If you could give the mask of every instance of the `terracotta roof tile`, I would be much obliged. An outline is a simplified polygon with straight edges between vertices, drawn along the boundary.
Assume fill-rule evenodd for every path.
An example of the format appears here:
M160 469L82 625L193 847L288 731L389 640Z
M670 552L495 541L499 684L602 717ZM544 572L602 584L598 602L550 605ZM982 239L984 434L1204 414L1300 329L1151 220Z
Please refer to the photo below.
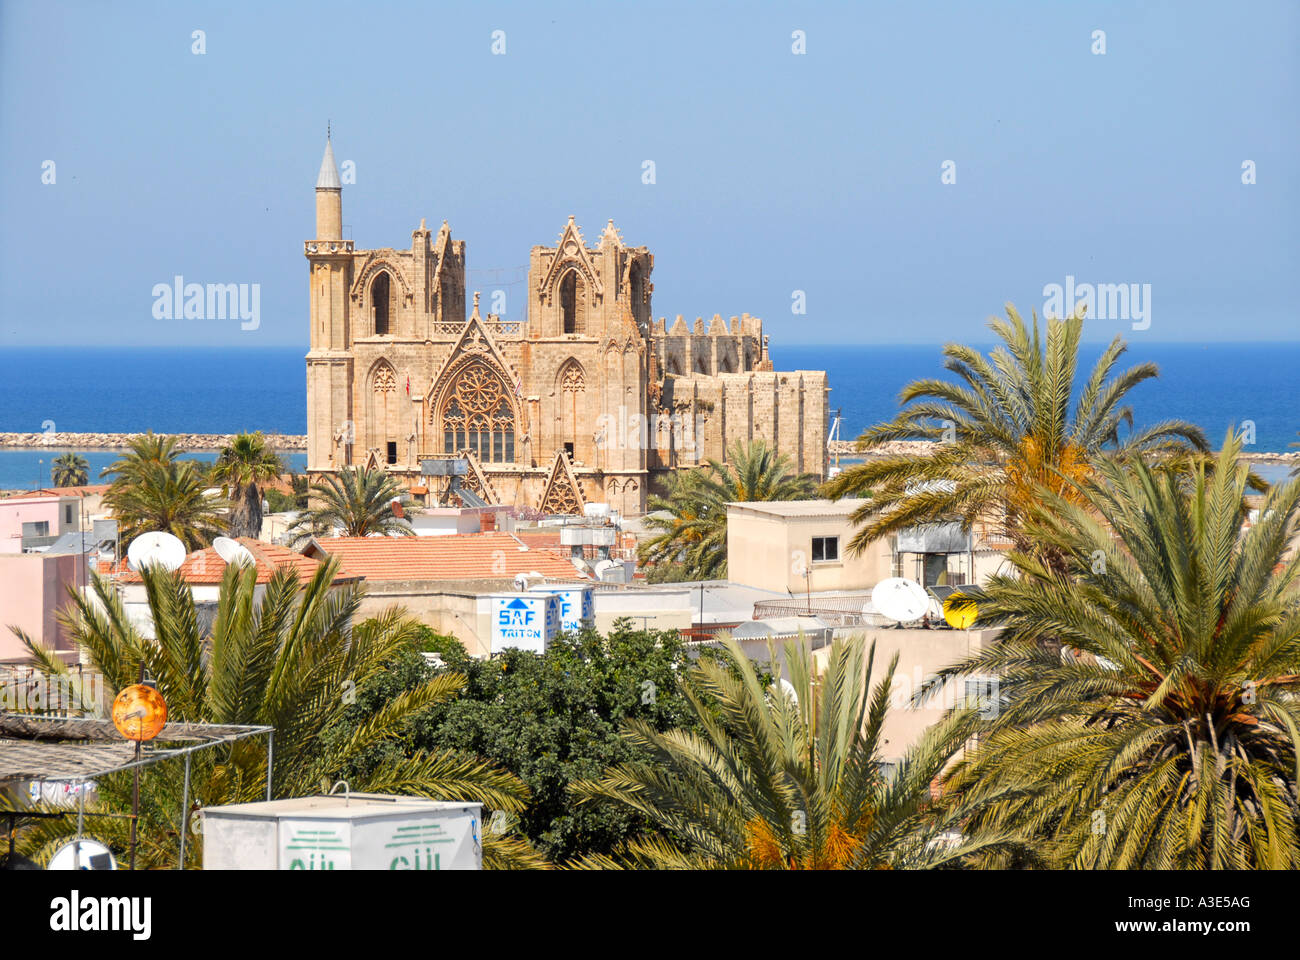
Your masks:
M490 533L405 537L346 537L317 539L308 552L320 551L340 559L344 568L371 581L400 580L445 580L510 579L520 573L537 571L547 576L572 579L579 575L569 560L544 549L522 549L518 540L506 533Z
M60 487L48 487L33 491L28 495L89 496L107 493L110 484L89 484L87 485Z
M287 548L251 538L242 537L237 540L254 555L257 571L256 583L268 583L278 567L289 566L296 571L300 582L308 582L315 574L322 561L295 552ZM213 547L188 554L180 570L189 584L221 584L227 565ZM122 564L119 579L125 583L140 583L142 579L139 573ZM352 570L340 569L335 583L358 581L363 578Z

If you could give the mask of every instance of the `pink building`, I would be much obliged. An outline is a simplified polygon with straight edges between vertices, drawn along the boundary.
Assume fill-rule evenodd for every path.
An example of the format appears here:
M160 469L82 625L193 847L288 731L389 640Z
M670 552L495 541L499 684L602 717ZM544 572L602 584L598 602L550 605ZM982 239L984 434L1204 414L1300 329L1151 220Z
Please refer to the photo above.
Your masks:
M82 498L76 495L48 494L35 494L11 497L0 501L0 554L17 554L34 547L44 547L64 533L80 529Z
M79 587L84 576L80 566L85 562L82 556L71 554L53 555L41 554L2 553L0 557L0 663L20 663L27 660L29 653L10 627L17 627L39 642L64 654L68 662L76 659L76 651L56 618L57 612L70 602L68 587Z

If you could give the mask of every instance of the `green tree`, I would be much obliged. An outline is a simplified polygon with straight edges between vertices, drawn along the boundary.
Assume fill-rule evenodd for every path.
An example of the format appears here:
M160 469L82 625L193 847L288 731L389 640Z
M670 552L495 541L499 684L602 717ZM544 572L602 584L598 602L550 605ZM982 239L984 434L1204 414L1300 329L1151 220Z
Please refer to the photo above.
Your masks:
M1031 329L1009 304L1006 321L995 319L988 324L1002 344L986 357L969 346L951 343L944 346L945 366L960 382L924 378L906 385L899 398L903 408L893 421L872 427L858 438L859 448L869 453L900 439L941 441L928 453L886 453L849 468L823 486L825 496L870 498L851 517L861 528L848 547L858 553L873 541L912 526L958 520L969 527L978 521L1023 549L1030 547L1022 528L1022 519L1035 504L1040 488L1067 494L1075 481L1086 480L1104 459L1131 461L1151 456L1182 458L1209 450L1200 428L1174 419L1135 431L1127 396L1135 386L1158 375L1156 364L1142 363L1116 374L1116 365L1128 346L1117 336L1099 357L1071 410L1083 320L1081 313L1068 320L1049 318L1044 341L1035 314Z
M366 536L372 534L411 536L414 532L406 518L419 512L414 504L403 504L401 518L394 509L394 502L401 494L397 481L381 469L371 469L364 467L349 467L336 474L326 474L321 481L311 485L314 500L289 532L299 544L313 536L326 536L337 530L346 536Z
M103 501L119 522L123 547L141 533L156 531L168 532L180 538L190 550L198 549L210 543L225 528L225 517L218 499L209 495L205 484L190 461L174 461L166 463L148 462L133 465L128 473L121 474L110 486Z
M149 432L133 436L128 441L126 451L120 458L101 472L101 478L111 478L112 482L129 481L144 467L151 464L167 465L176 461L179 453L176 437L168 435L162 435Z
M676 632L633 630L629 621L619 621L605 638L591 629L560 637L542 655L513 649L488 660L474 660L453 640L434 634L422 645L435 647L448 671L466 676L459 697L436 704L411 719L402 743L394 742L357 763L360 774L371 764L407 749L456 750L482 757L519 776L529 789L530 803L517 817L518 828L554 863L587 853L609 853L651 824L630 808L575 806L567 786L578 779L598 776L608 765L639 756L638 750L620 735L621 721L633 716L662 731L689 722L689 714L672 678L689 662ZM380 686L364 692L377 697L368 709L422 678L429 669L415 654L391 665ZM487 825L488 835L501 827L501 817ZM323 740L340 734L326 730Z
M278 455L267 445L261 432L251 434L242 433L234 437L231 443L221 450L208 478L209 482L221 485L223 495L232 502L228 524L231 537L260 538L262 525L262 491L258 485L277 478L283 470L283 465Z
M354 622L365 591L355 583L335 584L339 564L330 560L305 584L287 567L278 571L260 593L253 567L227 567L211 629L206 631L189 587L178 574L151 567L142 572L157 639L146 639L137 631L111 581L93 576L90 597L71 590L71 612L63 617L70 636L104 678L107 697L135 680L142 660L167 703L169 721L271 725L275 728L272 797L314 795L347 772L350 789L482 802L491 810L521 811L528 789L514 776L468 754L449 750L404 752L357 773L352 762L401 735L411 716L457 695L465 676L450 671L411 685L370 712L358 710L355 692L382 677L394 659L412 651L417 625L398 607L366 621ZM191 797L202 806L263 800L266 787L266 744L244 741L194 754ZM147 788L142 812L140 865L156 867L175 866L181 799L181 765L171 760L145 773ZM518 835L485 836L485 857L489 864L535 865L541 862ZM76 827L74 821L43 824L25 837L24 851L44 859ZM98 782L104 810L120 813L130 809L131 776L117 773ZM121 822L92 818L87 830L122 851L126 832ZM68 673L60 658L20 632L37 664L51 674ZM320 733L350 720L346 735L323 739ZM198 866L198 843L188 850L187 866Z
M681 688L696 728L661 731L636 716L625 720L626 738L646 756L612 766L602 778L574 784L573 793L582 800L611 802L642 813L660 832L631 839L619 856L588 856L574 865L600 868L625 865L659 868L838 869L937 867L1015 843L1009 835L960 836L961 811L938 812L931 804L929 786L951 755L940 748L941 737L929 735L900 761L891 780L882 773L881 740L897 655L873 690L869 685L875 654L860 637L834 642L825 674L815 678L811 654L801 641L786 643L783 656L791 677L787 688L766 683L735 641L727 637L722 658L702 659L682 674Z
M177 459L179 451L175 437L150 432L130 438L124 455L101 472L101 477L112 479L103 501L119 522L123 548L140 533L152 531L169 532L181 539L190 550L206 545L225 528L225 518L218 500L208 495L202 474L194 461Z
M653 568L680 564L686 572L683 579L712 579L726 576L726 506L727 502L806 499L814 495L816 482L812 476L794 474L789 458L774 451L761 439L746 446L737 441L730 450L726 464L710 459L703 467L672 475L665 496L650 495L645 526L658 534L638 547L640 562Z
M1052 853L1057 863L1080 868L1297 869L1297 743L1300 739L1300 562L1290 548L1300 530L1300 479L1272 489L1248 529L1242 502L1250 470L1237 460L1241 443L1230 433L1213 467L1200 462L1178 469L1100 462L1092 482L1076 486L1077 498L1044 491L1044 504L1027 519L1026 532L1067 559L1064 573L1050 569L1033 553L1013 553L1014 571L993 577L982 591L971 591L981 623L1004 625L1001 641L939 675L998 676L998 709L992 717L967 716L952 732L958 741L978 733L978 743L949 777L948 790L979 810L974 823L1026 832ZM1051 636L1064 645L1055 651L1039 641Z
M51 482L57 487L69 487L85 485L88 480L89 465L86 458L76 453L70 452L61 455L54 459L51 468Z

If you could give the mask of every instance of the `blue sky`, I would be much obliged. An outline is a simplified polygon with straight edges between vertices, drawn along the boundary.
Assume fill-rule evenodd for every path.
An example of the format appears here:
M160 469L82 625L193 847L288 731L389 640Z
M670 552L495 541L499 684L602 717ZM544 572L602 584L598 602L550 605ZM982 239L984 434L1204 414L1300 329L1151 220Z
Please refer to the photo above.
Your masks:
M344 220L358 246L407 246L421 216L467 242L471 287L495 288L487 269L524 267L533 244L553 243L571 213L592 242L612 217L627 241L653 250L656 316L761 315L774 341L840 343L987 341L982 322L1010 299L1028 313L1052 282L1151 284L1150 327L1137 333L1126 318L1090 321L1089 339L1264 340L1297 338L1292 285L1300 258L1300 6L1292 2L777 4L94 3L5 1L0 8L0 270L0 344L306 345L306 268L301 242L313 234L313 187L329 118L339 161L355 163L356 184L344 187ZM152 288L180 273L187 281L260 284L261 327L245 332L235 320L155 320ZM505 31L506 54L492 54L492 31ZM520 309L520 286L508 288L507 315ZM806 32L806 54L792 53L793 30ZM792 313L793 291L805 291L807 314ZM1105 30L1106 54L1093 54L1093 30ZM1241 183L1244 160L1256 163L1256 184ZM193 30L205 31L206 53L192 54ZM55 184L41 183L44 161L55 161ZM642 183L643 161L654 160L656 183ZM956 183L940 182L944 161L955 163Z

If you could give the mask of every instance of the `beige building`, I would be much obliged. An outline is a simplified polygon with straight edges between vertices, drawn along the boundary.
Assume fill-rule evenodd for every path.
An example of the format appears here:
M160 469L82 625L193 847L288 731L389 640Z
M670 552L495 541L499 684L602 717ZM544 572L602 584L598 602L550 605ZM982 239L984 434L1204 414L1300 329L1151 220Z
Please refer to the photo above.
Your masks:
M759 319L748 316L671 323L652 319L653 256L646 247L626 244L611 220L590 246L571 216L553 246L533 246L529 259L526 318L508 319L481 311L478 294L466 295L466 242L454 239L446 222L435 232L420 223L408 247L359 250L342 234L342 189L331 145L327 144L316 187L316 236L304 243L309 269L310 350L307 355L308 473L316 474L358 464L382 466L412 484L419 481L422 460L463 455L471 464L462 484L488 503L527 507L558 514L580 512L587 502L606 502L626 515L643 514L648 490L669 471L695 465L703 458L723 458L731 443L762 438L790 457L797 470L824 477L828 387L824 371L774 372Z
M727 530L728 578L731 582L764 589L798 594L837 591L867 590L893 574L893 559L889 540L877 541L859 556L850 556L847 547L856 531L849 517L865 500L845 499L728 503Z
M882 759L889 763L900 761L908 748L916 744L927 729L941 720L948 709L969 704L984 712L998 709L999 684L995 677L966 677L950 680L917 706L911 698L938 671L968 658L996 641L1001 630L914 629L865 626L837 631L847 642L875 648L872 688L880 681L895 654L900 658L892 678L890 706L882 732ZM814 652L814 661L821 670L828 664L831 647L827 645Z

